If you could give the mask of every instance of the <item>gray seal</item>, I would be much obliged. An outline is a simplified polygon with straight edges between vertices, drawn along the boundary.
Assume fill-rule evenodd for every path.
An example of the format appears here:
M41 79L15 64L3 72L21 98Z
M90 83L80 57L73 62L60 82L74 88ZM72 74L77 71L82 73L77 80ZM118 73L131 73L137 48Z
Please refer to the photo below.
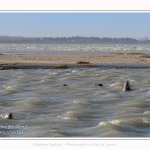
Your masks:
M6 113L6 115L2 118L9 119L13 119L13 114L11 113Z
M94 85L96 86L103 86L103 84L99 83L97 84Z
M130 91L131 90L129 81L126 81L124 84L123 91Z

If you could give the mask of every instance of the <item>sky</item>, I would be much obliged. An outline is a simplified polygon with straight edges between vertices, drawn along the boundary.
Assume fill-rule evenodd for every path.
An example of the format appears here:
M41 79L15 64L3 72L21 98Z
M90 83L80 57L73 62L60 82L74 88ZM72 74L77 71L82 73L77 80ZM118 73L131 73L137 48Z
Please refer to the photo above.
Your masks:
M146 37L150 38L150 12L145 13L141 12L31 12L15 12L17 13L11 12L0 12L0 36L12 36L35 37L68 37L77 36L92 37L90 36L99 37L110 37L115 38L115 37L119 38L124 37L137 38L135 39Z

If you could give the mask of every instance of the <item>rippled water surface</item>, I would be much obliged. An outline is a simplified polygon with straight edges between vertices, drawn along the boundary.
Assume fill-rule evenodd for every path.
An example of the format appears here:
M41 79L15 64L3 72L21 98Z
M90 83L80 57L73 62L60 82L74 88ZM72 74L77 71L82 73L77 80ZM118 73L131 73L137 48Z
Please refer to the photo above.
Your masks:
M71 69L63 70L51 69L25 70L4 70L0 71L0 115L4 116L6 112L12 112L14 116L12 120L0 118L0 136L3 137L150 137L150 77L149 79L150 69L114 69L92 68L80 69ZM122 92L124 81L130 81L132 91L128 92ZM96 83L103 83L102 87L95 86ZM66 84L69 86L62 86L62 84Z
M123 44L102 44L59 44L37 44L0 44L0 53L43 53L41 54L46 53L64 54L76 53L91 53L93 54L109 52L109 53L118 52L128 53L133 52L150 53L150 43L149 45L141 44L134 45L132 44L127 45Z

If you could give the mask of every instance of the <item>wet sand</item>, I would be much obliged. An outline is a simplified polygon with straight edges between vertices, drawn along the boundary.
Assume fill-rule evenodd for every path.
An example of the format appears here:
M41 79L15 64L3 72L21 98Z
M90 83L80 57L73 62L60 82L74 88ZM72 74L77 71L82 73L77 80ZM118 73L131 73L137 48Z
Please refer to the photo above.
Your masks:
M29 69L46 68L44 69L53 68L64 69L76 67L100 67L119 68L150 68L150 54L134 53L129 53L125 54L119 53L111 54L98 54L94 55L84 54L63 55L57 55L51 54L53 55L47 54L49 55L41 54L1 54L0 57L0 70L13 69Z

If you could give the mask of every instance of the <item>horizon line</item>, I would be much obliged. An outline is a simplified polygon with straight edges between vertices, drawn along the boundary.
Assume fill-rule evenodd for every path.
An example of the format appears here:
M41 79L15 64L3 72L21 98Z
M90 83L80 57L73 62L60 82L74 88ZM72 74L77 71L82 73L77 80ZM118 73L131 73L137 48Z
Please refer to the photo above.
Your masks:
M14 35L16 36L10 35L0 35L0 37L15 37L30 38L70 38L75 37L90 38L92 37L97 38L128 38L135 39L139 39L143 38L141 39L145 38L149 39L149 37L144 36L146 37L143 37L138 38L125 36L123 37L115 37L105 36L101 37L95 36L78 36L80 35L74 36L55 36L57 37L51 36L26 36Z

